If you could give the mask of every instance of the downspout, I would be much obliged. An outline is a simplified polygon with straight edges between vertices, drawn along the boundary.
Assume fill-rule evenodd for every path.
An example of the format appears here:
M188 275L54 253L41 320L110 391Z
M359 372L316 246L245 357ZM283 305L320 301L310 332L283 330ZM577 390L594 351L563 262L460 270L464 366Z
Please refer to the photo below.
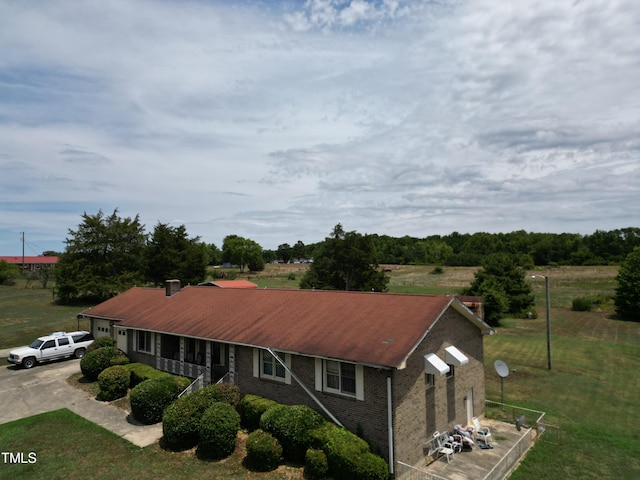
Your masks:
M387 393L388 427L389 458L389 472L392 476L394 473L394 451L393 422L392 399L392 380L390 376L387 379Z
M334 423L343 428L345 427L341 423L322 403L319 399L297 376L289 367L271 348L267 347L266 349L285 369L291 376L305 391L315 402L331 419Z

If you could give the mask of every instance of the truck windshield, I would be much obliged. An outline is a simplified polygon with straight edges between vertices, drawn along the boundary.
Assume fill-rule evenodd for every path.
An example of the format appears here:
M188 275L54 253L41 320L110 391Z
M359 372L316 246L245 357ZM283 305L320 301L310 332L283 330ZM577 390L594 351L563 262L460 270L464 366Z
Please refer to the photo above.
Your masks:
M37 339L30 345L30 348L37 349L45 342L41 341L43 340Z

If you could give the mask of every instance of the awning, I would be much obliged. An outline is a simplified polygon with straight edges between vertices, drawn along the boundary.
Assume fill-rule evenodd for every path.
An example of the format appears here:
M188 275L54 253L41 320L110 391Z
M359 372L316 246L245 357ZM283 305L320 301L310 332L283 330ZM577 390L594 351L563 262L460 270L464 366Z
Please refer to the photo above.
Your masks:
M461 366L467 364L469 360L467 356L466 356L458 349L454 346L450 346L445 349L445 358L447 363L456 366Z
M439 375L443 375L447 374L450 370L449 366L438 357L432 353L424 356L425 366L425 372L429 374Z

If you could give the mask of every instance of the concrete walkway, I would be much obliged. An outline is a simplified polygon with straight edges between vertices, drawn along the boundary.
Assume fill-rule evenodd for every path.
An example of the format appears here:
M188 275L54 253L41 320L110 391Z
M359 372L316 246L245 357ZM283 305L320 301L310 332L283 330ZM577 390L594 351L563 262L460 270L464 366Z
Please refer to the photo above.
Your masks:
M59 361L47 364L38 365L28 370L11 365L7 366L0 366L0 403L3 407L0 411L0 424L63 408L67 408L86 419L109 430L138 446L145 447L158 441L162 436L162 424L150 425L141 425L126 412L110 404L98 401L84 391L72 387L65 381L68 377L80 371L79 360L73 359ZM8 357L8 351L0 351L0 357Z

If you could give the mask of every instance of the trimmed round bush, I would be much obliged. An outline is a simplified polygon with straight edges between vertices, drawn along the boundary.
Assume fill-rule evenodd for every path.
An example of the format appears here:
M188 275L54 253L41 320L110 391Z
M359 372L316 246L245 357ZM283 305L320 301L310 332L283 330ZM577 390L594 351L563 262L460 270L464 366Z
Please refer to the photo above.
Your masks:
M116 340L110 337L99 337L92 342L86 349L86 353L105 347L116 347Z
M260 419L264 412L273 407L279 405L277 402L256 395L248 394L242 398L239 408L243 427L251 431L258 429L260 425Z
M388 476L388 466L385 460L370 452L367 442L344 428L340 428L326 421L325 423L310 433L317 448L321 448L326 454L330 473L335 480L386 480Z
M163 438L165 443L168 448L176 451L185 450L194 447L199 442L200 422L204 412L212 405L205 396L198 396L192 393L179 398L168 406L164 411L162 418L163 430Z
M209 459L221 459L227 457L235 450L235 446L237 433L240 427L240 417L238 413L231 405L220 402L216 402L205 411L200 421L199 441L197 454L202 458Z
M116 365L105 369L98 375L98 379L100 390L98 397L99 400L110 401L125 397L128 391L130 372L124 366Z
M146 380L139 384L131 390L130 400L132 413L136 419L145 424L154 424L161 421L164 410L177 399L179 394L188 386L190 380L179 377L168 375L159 378Z
M112 365L112 360L123 357L126 358L126 355L120 350L115 347L102 347L87 353L80 361L80 367L84 376L91 381L97 380L100 373Z
M278 405L267 410L262 416L260 422L260 428L265 431L270 433L276 437L282 445L285 458L295 462L303 462L307 450L312 444L311 431L325 423L325 419L316 411L308 407L300 405L287 406L283 405Z
M246 459L246 463L249 468L259 471L271 471L278 467L282 458L282 447L277 439L270 434L262 430L258 429L248 435L246 442L246 448L247 454Z
M326 454L321 450L311 448L307 450L305 457L305 463L304 472L305 478L312 480L320 480L326 478L328 471L328 464Z

